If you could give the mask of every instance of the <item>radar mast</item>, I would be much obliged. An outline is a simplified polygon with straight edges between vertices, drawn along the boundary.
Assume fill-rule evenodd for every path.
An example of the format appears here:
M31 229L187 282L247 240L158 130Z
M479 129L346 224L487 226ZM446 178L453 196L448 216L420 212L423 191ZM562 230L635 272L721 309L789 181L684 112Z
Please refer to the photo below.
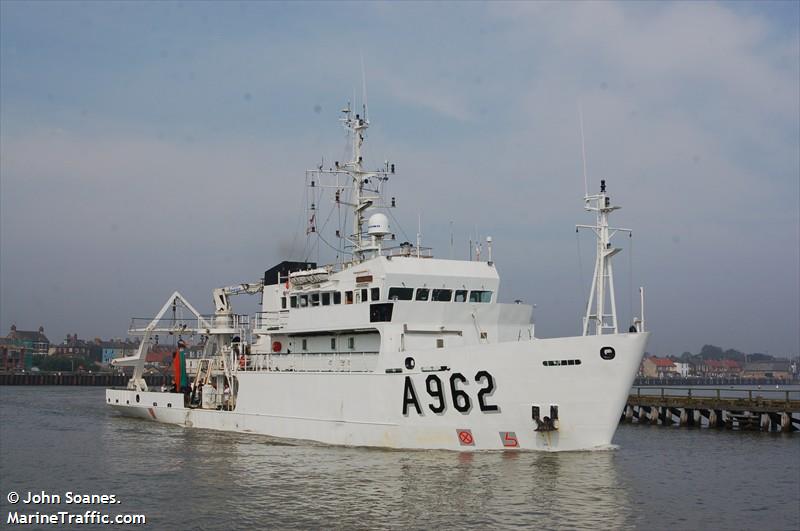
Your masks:
M370 238L363 230L366 210L373 207L385 207L380 187L395 173L395 165L385 161L383 168L375 170L365 170L362 150L369 124L366 114L366 104L363 108L363 114L353 112L349 103L342 111L343 116L339 119L351 137L352 145L352 160L343 163L336 161L334 167L325 169L321 165L316 169L306 171L312 178L324 175L348 175L350 181L347 186L340 186L337 178L336 191L336 203L348 206L352 209L353 219L353 232L347 239L355 262L360 262L367 258L368 253L380 253L380 246L375 246L375 238ZM350 202L342 200L340 193L343 188L352 188L353 194ZM394 198L391 205L394 206Z
M617 232L633 233L630 229L609 227L608 222L609 214L622 207L611 205L611 200L606 191L606 181L601 179L600 194L584 195L585 211L596 212L596 225L576 225L576 232L580 229L591 229L595 234L597 241L596 258L590 293L582 326L582 335L600 335L607 333L618 334L618 325L614 288L612 258L622 249L611 247L611 240Z

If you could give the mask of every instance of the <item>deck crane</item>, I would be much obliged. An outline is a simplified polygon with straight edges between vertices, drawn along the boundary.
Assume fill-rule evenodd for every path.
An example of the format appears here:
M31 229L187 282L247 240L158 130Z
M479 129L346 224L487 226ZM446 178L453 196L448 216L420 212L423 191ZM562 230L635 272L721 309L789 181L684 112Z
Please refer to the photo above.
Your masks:
M213 289L213 295L216 315L230 315L232 311L231 305L228 296L244 294L255 294L260 293L263 289L264 285L263 281L252 283L243 283L236 285Z

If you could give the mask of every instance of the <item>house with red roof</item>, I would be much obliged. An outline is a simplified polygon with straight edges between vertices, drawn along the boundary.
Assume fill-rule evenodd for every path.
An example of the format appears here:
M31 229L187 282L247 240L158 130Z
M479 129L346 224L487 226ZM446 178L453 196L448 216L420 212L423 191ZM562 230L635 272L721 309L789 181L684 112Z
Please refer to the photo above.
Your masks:
M644 359L642 363L642 372L645 377L652 378L669 378L679 376L675 363L668 358L660 358L655 356L651 356Z
M729 359L716 360L711 359L700 362L698 369L701 374L706 377L717 378L739 377L743 369L737 361Z

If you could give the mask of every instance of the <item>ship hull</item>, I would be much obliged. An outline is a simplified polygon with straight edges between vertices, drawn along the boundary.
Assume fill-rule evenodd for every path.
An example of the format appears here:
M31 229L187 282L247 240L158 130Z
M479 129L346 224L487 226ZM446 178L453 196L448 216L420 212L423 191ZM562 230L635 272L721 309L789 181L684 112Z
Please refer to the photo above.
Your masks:
M407 449L575 451L601 448L609 446L640 363L649 333L633 333L597 336L530 340L386 354L388 365L373 373L277 371L242 371L237 374L239 389L235 411L184 408L182 394L107 389L106 403L122 414L188 427L261 434L280 438L315 441L327 444ZM557 416L550 425L543 417ZM408 369L407 358L413 358L413 367Z

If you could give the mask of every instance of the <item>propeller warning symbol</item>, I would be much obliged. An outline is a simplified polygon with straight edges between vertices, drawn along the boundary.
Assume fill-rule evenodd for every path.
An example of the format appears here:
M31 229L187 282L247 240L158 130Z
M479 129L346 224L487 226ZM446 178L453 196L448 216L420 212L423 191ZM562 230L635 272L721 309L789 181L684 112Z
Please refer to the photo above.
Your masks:
M461 446L473 446L475 445L473 436L470 429L457 429L457 433L459 440Z

